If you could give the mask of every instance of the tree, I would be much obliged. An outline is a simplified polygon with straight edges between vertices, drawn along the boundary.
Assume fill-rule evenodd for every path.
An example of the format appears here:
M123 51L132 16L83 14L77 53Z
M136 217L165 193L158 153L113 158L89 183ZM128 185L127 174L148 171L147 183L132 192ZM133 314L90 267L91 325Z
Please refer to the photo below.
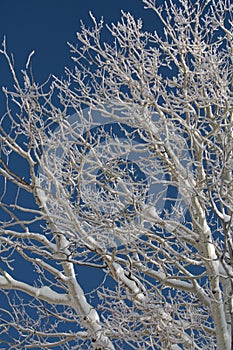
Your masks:
M83 24L77 36L78 46L70 45L74 65L73 69L66 69L66 79L54 78L42 87L35 83L30 68L31 56L23 73L23 86L15 71L13 59L8 55L5 40L1 52L6 58L14 80L14 91L5 90L6 100L6 113L2 116L0 130L1 152L1 239L1 265L0 286L5 299L1 312L0 331L3 344L9 348L118 349L233 349L233 265L232 216L233 198L232 175L233 79L233 46L232 5L230 0L201 2L181 0L177 3L170 0L160 8L153 0L143 0L145 7L155 12L155 20L162 22L164 34L150 33L143 30L141 20L135 20L131 14L122 12L121 21L106 28L114 40L102 41L102 33L105 29L102 18L99 22L91 15L94 27L88 28ZM87 295L83 288L82 269L96 271L103 277L97 288ZM23 278L16 267L23 262L30 273Z

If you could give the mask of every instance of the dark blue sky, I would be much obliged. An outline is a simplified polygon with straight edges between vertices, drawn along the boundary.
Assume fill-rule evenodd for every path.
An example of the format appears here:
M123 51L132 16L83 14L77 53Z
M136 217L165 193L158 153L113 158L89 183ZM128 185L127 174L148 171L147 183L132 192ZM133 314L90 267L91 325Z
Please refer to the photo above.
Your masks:
M35 81L41 83L45 81L51 73L59 77L64 75L64 67L72 64L70 57L69 48L66 42L76 43L76 33L80 27L80 20L87 24L91 24L89 13L90 10L98 20L102 15L106 23L116 22L121 18L121 10L134 14L135 18L142 18L144 22L144 29L149 30L155 29L158 25L158 22L152 11L144 10L144 6L141 0L41 0L37 1L29 0L6 0L0 2L0 46L5 34L7 42L8 53L12 53L14 57L16 70L19 75L21 69L25 69L26 62L31 51L35 51L33 58L33 69ZM2 86L7 86L9 90L13 89L12 82L9 69L3 56L0 55L0 117L5 113L5 98L1 92ZM21 171L24 171L24 167L15 159L11 164L14 170L22 176ZM13 193L9 193L7 197L8 202L12 201Z
M89 10L98 18L103 17L107 23L120 19L120 10L129 11L134 14L136 18L140 17L144 19L146 29L155 28L156 24L152 11L142 9L144 6L141 0L45 0L36 1L28 0L9 0L0 2L0 43L6 34L8 46L8 51L14 54L16 68L21 69L25 67L28 55L32 50L36 50L33 60L33 67L36 81L43 82L51 72L60 77L64 71L64 66L69 66L70 62L69 53L69 49L66 41L76 43L76 33L79 29L81 18L85 23L90 23ZM0 86L8 84L8 76L6 72L6 66L0 56Z
M136 18L142 18L144 23L144 29L152 31L158 29L159 23L157 18L151 10L143 10L144 6L141 0L36 0L2 0L0 3L0 45L5 35L7 40L8 52L14 55L16 71L19 73L21 69L24 69L30 52L34 50L35 54L33 57L33 69L35 81L41 83L45 81L51 73L59 77L64 75L64 67L72 64L70 57L69 48L66 42L76 43L76 32L79 31L81 19L84 23L90 24L89 10L98 19L103 16L106 24L120 20L122 10L131 12ZM90 269L81 267L79 274L82 287L88 292L92 290L102 282L102 274ZM10 75L4 58L0 55L0 87L7 86L12 89ZM19 270L25 272L18 278L24 280L26 270L21 267L21 260L15 273L19 273ZM3 106L2 94L0 92L0 107ZM91 273L91 279L86 276ZM3 113L1 107L0 118ZM15 166L19 165L15 161Z
M29 53L34 50L35 54L33 57L33 69L35 81L41 83L45 81L51 73L59 77L64 75L64 67L72 64L70 57L69 48L66 42L76 43L76 33L80 27L80 20L90 25L89 11L91 11L98 20L102 15L106 23L116 22L121 16L121 10L128 11L135 15L135 18L142 18L144 21L144 26L146 30L155 29L157 24L153 12L143 10L144 5L141 0L40 0L36 1L30 0L2 0L0 3L0 46L5 34L7 42L8 53L12 53L14 57L16 70L20 75L20 70L25 68ZM80 272L82 287L87 291L91 290L102 281L102 275L96 273L96 269L93 274L89 268L83 268ZM2 55L0 55L0 91L3 85L13 90L9 69ZM30 278L30 273L23 264L23 261L18 260L18 269L13 272L17 275L19 271L24 271L23 275L18 277L24 281L27 274ZM5 101L1 92L0 93L0 105L1 109L0 116L4 113ZM23 166L16 161L15 164L19 171ZM88 273L91 274L91 280L86 278ZM11 197L7 197L7 201L11 201Z

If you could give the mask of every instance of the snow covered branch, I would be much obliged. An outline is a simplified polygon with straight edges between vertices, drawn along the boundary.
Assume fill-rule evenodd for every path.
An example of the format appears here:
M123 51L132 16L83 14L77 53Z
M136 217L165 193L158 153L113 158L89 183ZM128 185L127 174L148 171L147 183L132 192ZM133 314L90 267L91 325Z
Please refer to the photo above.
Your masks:
M0 331L6 338L12 328L20 344L34 348L42 344L50 347L63 345L67 348L108 349L122 348L159 349L208 349L229 350L233 348L233 243L232 239L233 205L233 121L232 66L233 6L229 0L190 3L185 0L170 0L160 8L154 0L143 0L146 9L153 12L157 23L163 26L163 34L156 28L152 34L143 30L143 22L124 12L119 22L104 26L103 20L97 21L91 13L93 28L82 25L77 37L78 45L69 44L75 69L66 68L66 78L52 77L47 85L37 86L27 67L23 72L23 86L4 41L1 53L6 59L14 82L13 92L5 89L6 109L0 120L0 286L4 300L0 313ZM107 43L102 40L102 33L106 29L113 39ZM37 317L31 310L32 306L38 310ZM27 64L33 59L31 52Z

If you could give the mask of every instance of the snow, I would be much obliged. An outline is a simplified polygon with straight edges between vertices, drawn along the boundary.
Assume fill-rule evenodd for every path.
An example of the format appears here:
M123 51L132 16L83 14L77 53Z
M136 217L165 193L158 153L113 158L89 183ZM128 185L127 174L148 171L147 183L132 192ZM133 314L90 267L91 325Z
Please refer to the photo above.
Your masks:
M225 223L229 223L231 220L231 216L224 214L223 215L223 220Z
M68 305L70 304L70 300L67 294L63 293L58 293L52 290L50 287L46 286L39 288L34 287L29 284L13 279L7 272L3 272L5 276L0 276L0 287L2 288L19 290L25 292L25 293L34 297L39 298L46 301L50 303Z
M139 301L142 301L146 299L146 298L143 292L141 288L140 290L135 280L130 278L126 276L124 269L118 264L114 262L112 265L114 268L116 274L120 281L122 281L136 297Z
M153 220L156 222L161 222L162 219L161 219L156 210L154 206L150 205L148 205L144 204L142 207L142 214L144 217L146 219L150 221Z
M171 345L171 350L181 350L182 348L178 345L175 344Z

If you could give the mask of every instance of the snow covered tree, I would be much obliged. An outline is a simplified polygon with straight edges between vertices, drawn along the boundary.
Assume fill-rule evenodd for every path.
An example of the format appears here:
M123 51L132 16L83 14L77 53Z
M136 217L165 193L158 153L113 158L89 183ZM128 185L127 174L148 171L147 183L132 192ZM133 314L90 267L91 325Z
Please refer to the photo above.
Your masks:
M23 84L15 71L13 59L8 55L5 40L1 52L6 58L14 80L14 91L4 90L6 97L6 112L1 116L0 133L1 150L0 165L0 268L1 305L0 310L0 330L2 347L12 349L45 348L74 349L209 349L233 350L233 251L232 228L233 188L233 150L232 139L233 117L233 40L232 4L230 0L211 1L169 0L160 7L154 0L143 0L146 9L154 12L156 22L163 26L163 33L144 31L142 21L125 12L118 23L105 26L103 20L97 21L91 13L93 27L81 26L81 30L77 35L78 45L70 45L74 67L66 70L66 79L54 77L46 84L40 87L34 80L30 69L31 55L23 72ZM93 278L93 273L99 278L99 285L87 292L87 280ZM108 31L112 39L102 40L102 31Z

